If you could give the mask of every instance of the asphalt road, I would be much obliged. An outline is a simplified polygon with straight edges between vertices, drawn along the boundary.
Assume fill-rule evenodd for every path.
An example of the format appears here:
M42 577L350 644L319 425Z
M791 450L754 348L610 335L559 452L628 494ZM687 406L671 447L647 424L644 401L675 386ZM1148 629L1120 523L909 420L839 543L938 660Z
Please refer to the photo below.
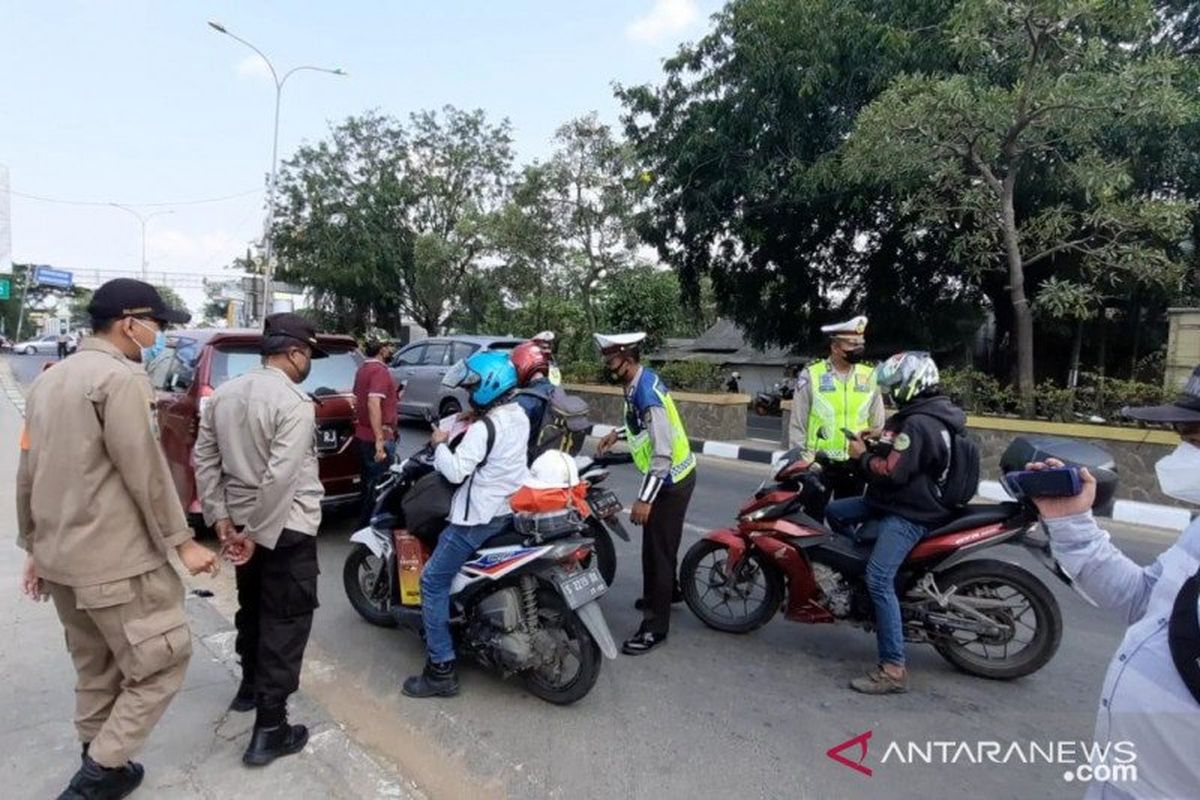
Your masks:
M918 764L880 763L889 742L962 741L1090 741L1102 674L1121 637L1121 623L1086 605L1037 566L1031 567L1054 591L1062 605L1065 630L1059 654L1039 673L1014 682L990 682L956 672L929 647L910 645L911 693L875 699L854 694L845 685L875 661L874 636L843 626L803 626L777 618L759 632L739 637L708 630L683 605L676 608L669 643L647 656L606 662L595 690L576 706L553 707L525 693L517 684L467 666L460 698L414 701L398 692L403 678L421 668L423 653L417 636L370 626L359 618L344 598L342 572L352 520L329 519L320 536L321 585L304 685L356 736L392 760L436 797L704 798L713 797L788 798L1049 798L1082 796L1082 786L1064 781L1062 765ZM704 458L688 516L683 550L709 528L728 524L735 508L763 479L765 467ZM633 543L617 542L619 563L615 585L601 604L618 641L636 628L640 616L632 606L641 589L637 529ZM1139 563L1149 563L1172 539L1163 533L1114 524L1109 527L1119 545ZM827 749L868 731L873 733L865 763L875 771L868 777L826 757ZM639 482L631 467L620 467L609 477L611 485L628 504ZM21 379L35 376L42 359L10 357ZM402 451L416 449L424 434L410 427L403 432ZM1029 562L1016 548L996 548L987 555ZM228 605L232 588L227 582L219 592Z

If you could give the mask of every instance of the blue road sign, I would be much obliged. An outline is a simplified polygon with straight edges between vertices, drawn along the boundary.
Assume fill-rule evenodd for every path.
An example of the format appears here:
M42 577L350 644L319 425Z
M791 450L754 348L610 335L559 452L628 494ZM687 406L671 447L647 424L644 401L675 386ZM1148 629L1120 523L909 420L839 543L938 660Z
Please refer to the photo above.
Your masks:
M50 286L57 288L70 289L73 284L73 273L69 271L56 269L46 266L35 266L33 272L33 282L38 285Z

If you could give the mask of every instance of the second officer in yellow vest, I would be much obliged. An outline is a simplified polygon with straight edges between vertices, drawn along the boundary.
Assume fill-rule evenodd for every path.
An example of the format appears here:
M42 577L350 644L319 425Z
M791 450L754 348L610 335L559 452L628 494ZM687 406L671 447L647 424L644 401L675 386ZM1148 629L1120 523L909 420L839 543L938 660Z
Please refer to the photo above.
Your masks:
M848 444L844 428L856 434L882 429L885 417L883 401L875 381L873 368L860 363L864 355L867 317L859 316L845 322L823 326L821 330L830 337L830 354L828 358L810 364L799 375L794 395L789 434L789 447L802 446L823 454L834 463L846 463L847 469L830 468L826 471L825 481L834 498L862 495L864 483L849 466Z
M601 440L598 452L604 453L622 437L627 441L635 464L644 476L636 501L630 511L633 524L644 526L642 543L643 595L636 606L645 614L637 632L623 644L623 652L629 655L642 655L665 641L669 628L671 603L681 599L677 583L677 558L686 512L695 484L695 458L679 415L665 385L655 373L640 365L640 346L646 335L641 333L594 336L607 367L625 386L624 425Z

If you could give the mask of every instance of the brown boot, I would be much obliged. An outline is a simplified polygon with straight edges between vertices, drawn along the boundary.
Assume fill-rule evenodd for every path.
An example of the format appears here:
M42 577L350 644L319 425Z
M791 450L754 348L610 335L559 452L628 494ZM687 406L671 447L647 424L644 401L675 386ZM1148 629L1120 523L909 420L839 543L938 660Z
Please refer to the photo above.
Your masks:
M896 694L908 692L908 677L906 669L899 678L888 674L882 665L868 672L866 676L854 679L849 683L852 689L861 693L873 695Z

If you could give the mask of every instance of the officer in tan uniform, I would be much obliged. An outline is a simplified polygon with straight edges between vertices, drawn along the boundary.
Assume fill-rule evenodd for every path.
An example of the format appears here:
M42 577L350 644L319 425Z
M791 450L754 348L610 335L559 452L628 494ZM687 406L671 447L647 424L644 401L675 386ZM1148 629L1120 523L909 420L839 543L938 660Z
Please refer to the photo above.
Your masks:
M76 354L38 376L28 393L17 485L18 544L28 552L22 582L24 592L35 599L53 599L77 673L75 725L83 745L82 764L59 799L124 798L142 782L144 767L131 761L182 684L191 650L182 582L166 556L174 549L190 573L217 572L217 555L194 542L157 438L152 387L142 364L161 351L165 324L187 322L188 313L167 308L152 285L118 278L98 288L89 306L94 336L86 339Z
M228 557L237 567L236 649L242 665L242 684L230 708L239 711L258 710L252 739L242 761L255 767L304 749L308 734L305 726L288 724L286 698L298 689L301 664L317 602L317 533L321 520L322 487L315 450L315 418L313 401L299 385L309 375L313 359L324 357L312 325L298 314L280 313L266 318L262 346L263 366L220 385L204 407L195 451L196 477L206 522L214 527Z

